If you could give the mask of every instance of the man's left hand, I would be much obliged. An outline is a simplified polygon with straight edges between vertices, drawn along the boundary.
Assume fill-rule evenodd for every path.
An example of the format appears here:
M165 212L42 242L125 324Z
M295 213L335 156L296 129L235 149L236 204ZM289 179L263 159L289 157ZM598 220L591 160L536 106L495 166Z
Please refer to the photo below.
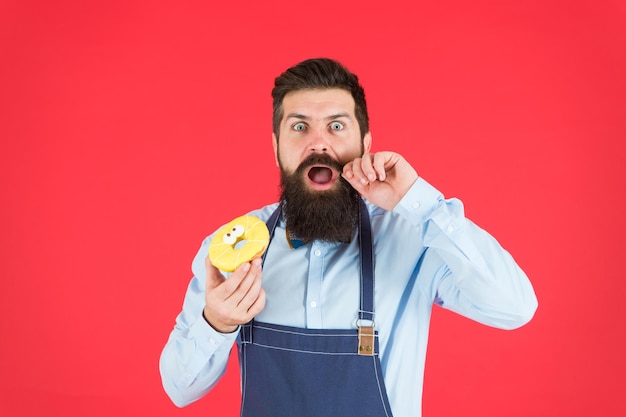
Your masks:
M362 196L372 203L387 210L392 210L404 196L418 178L417 171L400 155L393 152L384 151L375 153L366 153L361 157L345 164L342 175Z

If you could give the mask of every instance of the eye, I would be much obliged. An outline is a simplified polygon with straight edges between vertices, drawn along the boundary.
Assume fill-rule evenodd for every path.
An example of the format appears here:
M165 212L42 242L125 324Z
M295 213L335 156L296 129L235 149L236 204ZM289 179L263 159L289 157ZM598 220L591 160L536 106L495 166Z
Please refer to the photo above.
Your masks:
M298 131L304 131L306 127L304 123L302 122L298 122L292 126L293 130Z
M235 225L232 229L232 230L231 234L235 236L237 238L243 235L244 231L244 227L240 225Z
M229 232L224 235L223 238L224 243L231 245L235 244L237 240L237 237L233 235L233 234Z
M330 125L331 130L338 131L343 130L344 126L343 123L339 122L332 122Z

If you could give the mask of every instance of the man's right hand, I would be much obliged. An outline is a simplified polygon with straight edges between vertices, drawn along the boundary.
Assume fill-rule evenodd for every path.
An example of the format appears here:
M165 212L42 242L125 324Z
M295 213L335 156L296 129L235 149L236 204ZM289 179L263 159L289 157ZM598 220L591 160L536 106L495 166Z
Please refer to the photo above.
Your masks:
M216 330L223 333L229 333L235 331L239 325L245 324L262 311L265 305L265 292L261 285L262 279L262 258L256 258L251 262L242 264L226 279L216 267L212 265L208 256L205 260L206 272L206 289L205 298L206 304L203 312L205 320Z

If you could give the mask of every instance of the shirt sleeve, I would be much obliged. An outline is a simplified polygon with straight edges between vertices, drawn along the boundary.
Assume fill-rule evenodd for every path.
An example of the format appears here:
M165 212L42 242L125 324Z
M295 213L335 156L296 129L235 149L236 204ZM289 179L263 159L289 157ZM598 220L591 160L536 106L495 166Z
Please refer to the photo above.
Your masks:
M187 289L182 310L176 319L175 325L161 354L159 365L163 387L174 404L183 407L201 398L216 385L226 370L231 351L239 335L239 331L225 334L214 330L203 317L203 311L205 306L206 276L205 260L208 255L209 246L214 234L204 240L192 263L193 276ZM266 221L279 204L275 203L248 213ZM224 273L226 279L231 274Z
M504 329L512 329L522 326L531 320L537 308L538 302L529 279L512 257L492 236L465 217L462 201L455 199L444 199L443 195L420 177L394 210L421 230L421 237L426 248L425 256L436 257L443 264L435 278L433 300L436 304L487 325Z
M207 255L210 238L206 238L192 264L194 275L188 287L185 297L182 310L176 319L175 326L162 352L160 359L160 371L164 389L174 404L180 407L187 405L203 397L219 380L225 371L230 352L238 335L237 331L226 334L218 332L209 325L202 315L205 304L206 274L204 260Z

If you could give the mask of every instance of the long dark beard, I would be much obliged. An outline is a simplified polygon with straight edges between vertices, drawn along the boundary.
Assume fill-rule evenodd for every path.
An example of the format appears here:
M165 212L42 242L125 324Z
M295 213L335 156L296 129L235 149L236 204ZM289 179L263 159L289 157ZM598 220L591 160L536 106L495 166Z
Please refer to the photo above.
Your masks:
M299 165L294 173L290 174L281 169L281 200L284 206L287 230L305 242L320 240L331 242L348 241L357 223L359 215L359 194L341 176L332 190L312 190L306 186L305 179L307 169L311 166L317 164L324 164L333 167L341 173L343 166L325 154L313 154Z

